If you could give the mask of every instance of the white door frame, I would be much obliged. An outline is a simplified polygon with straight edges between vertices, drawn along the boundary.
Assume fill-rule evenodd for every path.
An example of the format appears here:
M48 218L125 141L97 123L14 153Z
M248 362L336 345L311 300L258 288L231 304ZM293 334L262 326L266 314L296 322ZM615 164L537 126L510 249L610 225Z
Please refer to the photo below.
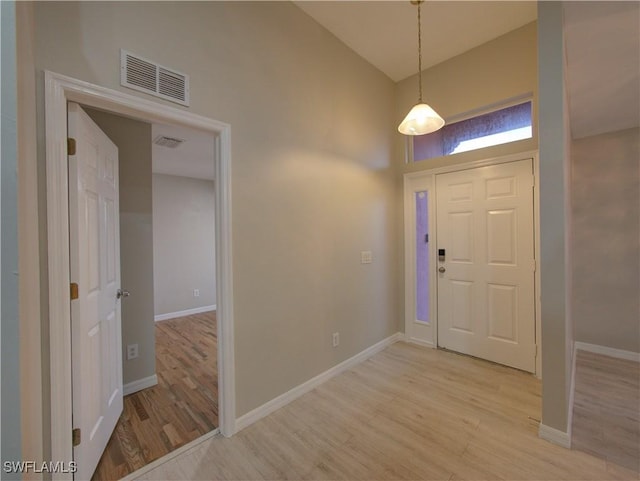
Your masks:
M429 190L429 235L431 239L436 239L435 196L435 175L529 159L533 159L534 181L534 251L536 267L535 272L535 323L537 351L536 362L536 376L542 378L541 347L540 291L539 218L539 191L538 187L539 171L538 151L527 151L521 153L428 169L404 174L404 207L405 283L405 340L436 348L438 323L436 306L437 302L437 288L435 271L430 274L429 293L431 301L430 310L430 323L431 339L426 341L413 339L414 324L417 318L416 311L416 256L415 233L416 226L415 193L425 190ZM430 266L436 266L436 247L435 242L431 242L429 248Z
M51 460L72 462L73 451L71 442L72 420L71 349L69 278L69 234L67 144L67 102L72 101L88 106L149 122L171 123L206 131L215 135L215 207L218 346L219 429L224 436L232 436L236 431L233 320L231 205L231 129L230 125L169 106L47 71L45 75L45 112L48 256L51 391ZM53 474L53 480L69 478L69 474Z

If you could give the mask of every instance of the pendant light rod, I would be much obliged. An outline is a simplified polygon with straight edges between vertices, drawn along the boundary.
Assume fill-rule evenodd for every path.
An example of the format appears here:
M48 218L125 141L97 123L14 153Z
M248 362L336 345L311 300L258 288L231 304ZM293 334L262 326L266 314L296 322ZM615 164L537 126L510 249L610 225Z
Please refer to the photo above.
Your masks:
M422 82L422 54L421 23L421 3L425 0L411 0L411 4L417 5L418 32L418 71L419 93L419 103L423 103Z
M421 3L425 0L410 0L410 3L417 6L418 10L417 14L418 24L418 64L419 102L410 111L398 127L398 131L405 135L424 135L439 130L446 123L437 113L433 108L423 102L422 81L422 48L421 25Z

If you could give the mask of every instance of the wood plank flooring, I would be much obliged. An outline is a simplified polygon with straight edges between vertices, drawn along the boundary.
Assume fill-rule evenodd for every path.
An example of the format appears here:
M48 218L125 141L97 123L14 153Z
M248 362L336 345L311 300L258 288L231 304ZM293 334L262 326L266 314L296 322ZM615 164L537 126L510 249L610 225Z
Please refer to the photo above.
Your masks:
M619 359L590 352L578 350L576 356L576 365L572 439L572 445L574 449L580 450L640 473L640 363Z
M124 397L124 409L112 436L93 476L93 480L112 480L119 479L216 428L218 423L217 356L217 343L215 311L168 320L156 323L156 371L159 384Z
M205 441L147 472L134 474L129 478L140 480L277 480L292 479L315 480L540 480L592 480L637 479L636 473L585 453L561 448L537 437L541 405L540 382L533 376L516 370L449 352L428 349L400 342L393 345L352 369L332 379L230 438L216 437Z

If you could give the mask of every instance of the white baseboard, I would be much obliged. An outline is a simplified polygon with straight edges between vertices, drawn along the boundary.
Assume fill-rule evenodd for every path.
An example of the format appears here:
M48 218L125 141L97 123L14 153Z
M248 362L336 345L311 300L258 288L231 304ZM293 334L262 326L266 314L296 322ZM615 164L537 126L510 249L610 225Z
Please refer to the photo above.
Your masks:
M572 439L572 431L573 421L574 407L575 391L576 369L576 354L577 350L574 341L573 345L573 349L571 352L571 362L569 398L568 412L567 431L568 439Z
M539 431L538 433L539 437L545 440L569 449L571 448L571 438L569 433L558 430L545 425L541 423L539 426Z
M162 321L179 317L182 317L211 311L216 310L217 306L215 305L212 305L195 308L185 310L156 315L154 317L155 322Z
M575 350L581 350L595 353L605 355L616 358L638 362L640 362L640 353L612 348L610 347L592 344L576 341L575 344Z
M404 340L404 333L397 333L373 345L350 358L307 381L238 418L236 421L236 433L257 421L289 403L335 376L353 367L398 341Z
M154 375L131 382L123 386L123 395L128 395L134 393L143 389L157 385L158 383L157 375L155 373Z

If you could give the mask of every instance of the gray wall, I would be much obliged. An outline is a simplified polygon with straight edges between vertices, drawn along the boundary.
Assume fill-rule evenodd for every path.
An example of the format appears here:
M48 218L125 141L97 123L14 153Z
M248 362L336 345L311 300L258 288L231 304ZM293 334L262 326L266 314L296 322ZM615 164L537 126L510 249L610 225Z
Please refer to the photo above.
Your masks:
M91 117L117 146L119 151L120 229L121 286L130 292L131 296L122 300L123 384L127 384L155 374L155 335L153 279L153 241L152 216L151 125L141 122L93 110L86 109ZM139 358L126 360L126 348L128 344L139 344Z
M21 385L20 408L23 414L21 425L22 431L22 459L42 460L44 444L49 430L43 427L50 417L47 393L41 388L49 380L43 372L43 359L48 359L48 336L44 335L41 324L40 253L40 235L38 227L39 222L37 160L36 96L36 83L34 63L35 47L35 36L33 30L33 2L17 2L15 6L17 23L16 36L17 56L20 60L17 65L18 73L17 79L18 137L18 190L19 300L20 335L20 378Z
M159 315L208 306L216 305L215 253L214 181L159 174L153 174L153 239L155 315ZM199 297L194 297L193 289L199 289Z
M18 316L18 241L17 170L17 90L15 10L15 2L0 2L1 51L2 73L0 88L2 106L1 157L0 185L1 205L1 227L0 234L1 252L0 263L2 267L0 288L1 342L2 361L1 366L1 461L19 461L21 457L21 429L19 348L20 344ZM2 479L22 479L19 474L8 474L2 471Z
M542 377L542 423L546 426L566 433L568 429L571 335L569 308L570 297L567 292L568 262L567 216L569 208L568 181L569 162L566 149L570 144L566 105L563 50L562 2L538 2L539 159L540 209L540 248Z
M574 284L573 298L575 325L575 340L598 345L640 353L640 225L640 185L639 181L640 137L638 128L623 131L595 136L574 141L572 151L572 184Z
M236 413L242 415L396 332L401 322L398 267L402 264L398 249L402 231L397 229L395 210L399 196L391 170L394 138L394 83L290 2L41 2L36 4L36 69L47 69L146 99L150 97L119 86L119 48L123 48L190 75L191 111L232 125L232 195L235 340ZM372 250L374 264L360 265L360 251ZM340 347L331 348L331 333L340 331ZM41 167L44 149L42 140L39 145Z

